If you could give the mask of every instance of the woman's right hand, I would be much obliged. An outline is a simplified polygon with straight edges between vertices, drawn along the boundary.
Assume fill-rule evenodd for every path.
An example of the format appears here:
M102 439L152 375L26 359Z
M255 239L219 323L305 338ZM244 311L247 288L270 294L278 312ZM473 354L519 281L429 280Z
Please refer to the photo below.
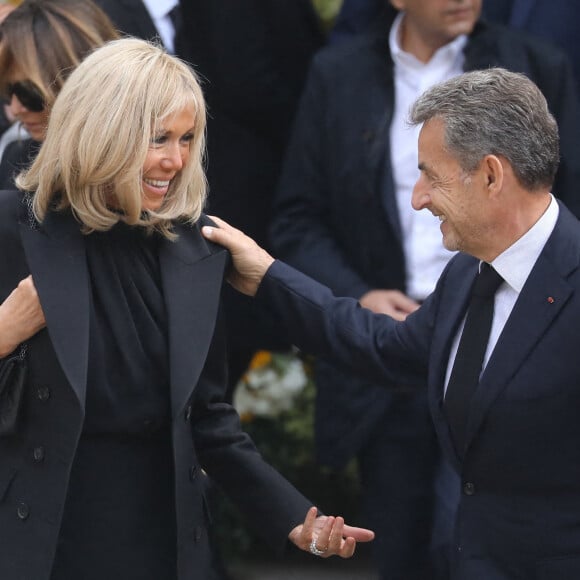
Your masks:
M0 358L5 357L17 348L20 343L28 339L46 326L45 318L31 274L28 277L20 281L18 285L0 306Z

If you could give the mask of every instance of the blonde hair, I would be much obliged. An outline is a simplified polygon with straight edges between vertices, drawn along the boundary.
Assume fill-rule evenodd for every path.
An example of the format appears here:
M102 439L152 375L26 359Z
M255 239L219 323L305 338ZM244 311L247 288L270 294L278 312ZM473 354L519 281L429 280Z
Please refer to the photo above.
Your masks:
M105 231L120 221L157 230L172 239L172 221L178 219L194 222L199 218L206 197L206 182L203 167L206 115L202 91L195 75L188 65L167 53L160 47L142 40L126 38L108 43L91 54L69 77L55 103L49 121L46 138L36 159L28 171L17 177L18 188L34 192L33 210L40 222L50 210L70 208L83 226L83 231ZM158 211L142 212L142 180L143 166L152 140L166 119L187 109L194 109L195 117L189 159L172 181L162 205Z
M108 41L120 37L107 16L99 7L89 0L25 0L20 6L7 16L0 26L0 92L6 94L11 72L20 75L19 80L31 80L38 88L43 97L46 107L50 109L66 78L91 50Z

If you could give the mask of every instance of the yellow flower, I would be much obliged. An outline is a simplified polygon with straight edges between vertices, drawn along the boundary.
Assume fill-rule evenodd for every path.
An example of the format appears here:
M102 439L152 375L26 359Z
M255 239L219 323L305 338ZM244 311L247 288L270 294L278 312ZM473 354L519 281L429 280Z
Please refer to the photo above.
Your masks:
M268 366L272 361L272 354L270 351L260 350L255 353L249 365L250 370L262 368Z

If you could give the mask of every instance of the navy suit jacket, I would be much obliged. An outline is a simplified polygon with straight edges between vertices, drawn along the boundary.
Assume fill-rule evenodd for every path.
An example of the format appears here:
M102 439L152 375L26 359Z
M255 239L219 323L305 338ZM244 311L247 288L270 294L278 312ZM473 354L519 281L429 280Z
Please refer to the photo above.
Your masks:
M401 323L361 308L355 299L333 297L331 291L278 261L271 267L258 290L257 301L278 314L293 341L304 350L325 358L340 367L360 373L377 382L394 381L418 385L427 384L430 409L442 450L462 479L462 492L456 517L453 580L569 580L580 576L580 359L578 355L578 336L580 325L580 223L562 204L557 224L529 276L500 337L475 393L468 421L467 441L462 462L454 448L442 405L445 374L452 340L466 311L469 293L478 268L478 260L462 253L454 257L442 275L435 290L418 311Z
M314 59L297 115L293 136L290 142L273 212L272 246L282 259L331 288L336 295L358 298L375 287L406 291L405 263L400 222L392 173L389 131L395 103L393 63L389 53L388 38L389 23L382 24L382 33L371 34L321 50ZM560 127L562 162L553 192L580 216L580 197L577 186L580 179L580 119L573 78L569 63L561 52L530 37L503 27L480 22L470 36L465 51L465 70L475 70L498 66L527 74L543 91ZM340 465L362 446L378 421L382 419L391 396L380 387L373 388L367 381L364 396L359 395L362 379L345 374L324 363L318 374L317 438L320 458L331 465Z

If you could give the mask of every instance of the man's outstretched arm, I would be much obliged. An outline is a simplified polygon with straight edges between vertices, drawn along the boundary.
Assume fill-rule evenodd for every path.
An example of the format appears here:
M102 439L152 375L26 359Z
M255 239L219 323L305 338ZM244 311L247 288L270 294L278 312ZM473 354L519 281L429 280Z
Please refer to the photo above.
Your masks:
M273 313L290 341L306 352L323 357L351 372L356 372L374 382L394 381L409 384L424 384L428 354L429 335L427 329L428 310L424 307L409 317L416 320L411 326L361 307L354 298L336 298L329 289L274 258L247 236L218 218L211 217L219 227L204 226L201 231L207 239L226 247L232 255L233 266L227 275L229 283L237 290L249 296L257 296L260 305Z

